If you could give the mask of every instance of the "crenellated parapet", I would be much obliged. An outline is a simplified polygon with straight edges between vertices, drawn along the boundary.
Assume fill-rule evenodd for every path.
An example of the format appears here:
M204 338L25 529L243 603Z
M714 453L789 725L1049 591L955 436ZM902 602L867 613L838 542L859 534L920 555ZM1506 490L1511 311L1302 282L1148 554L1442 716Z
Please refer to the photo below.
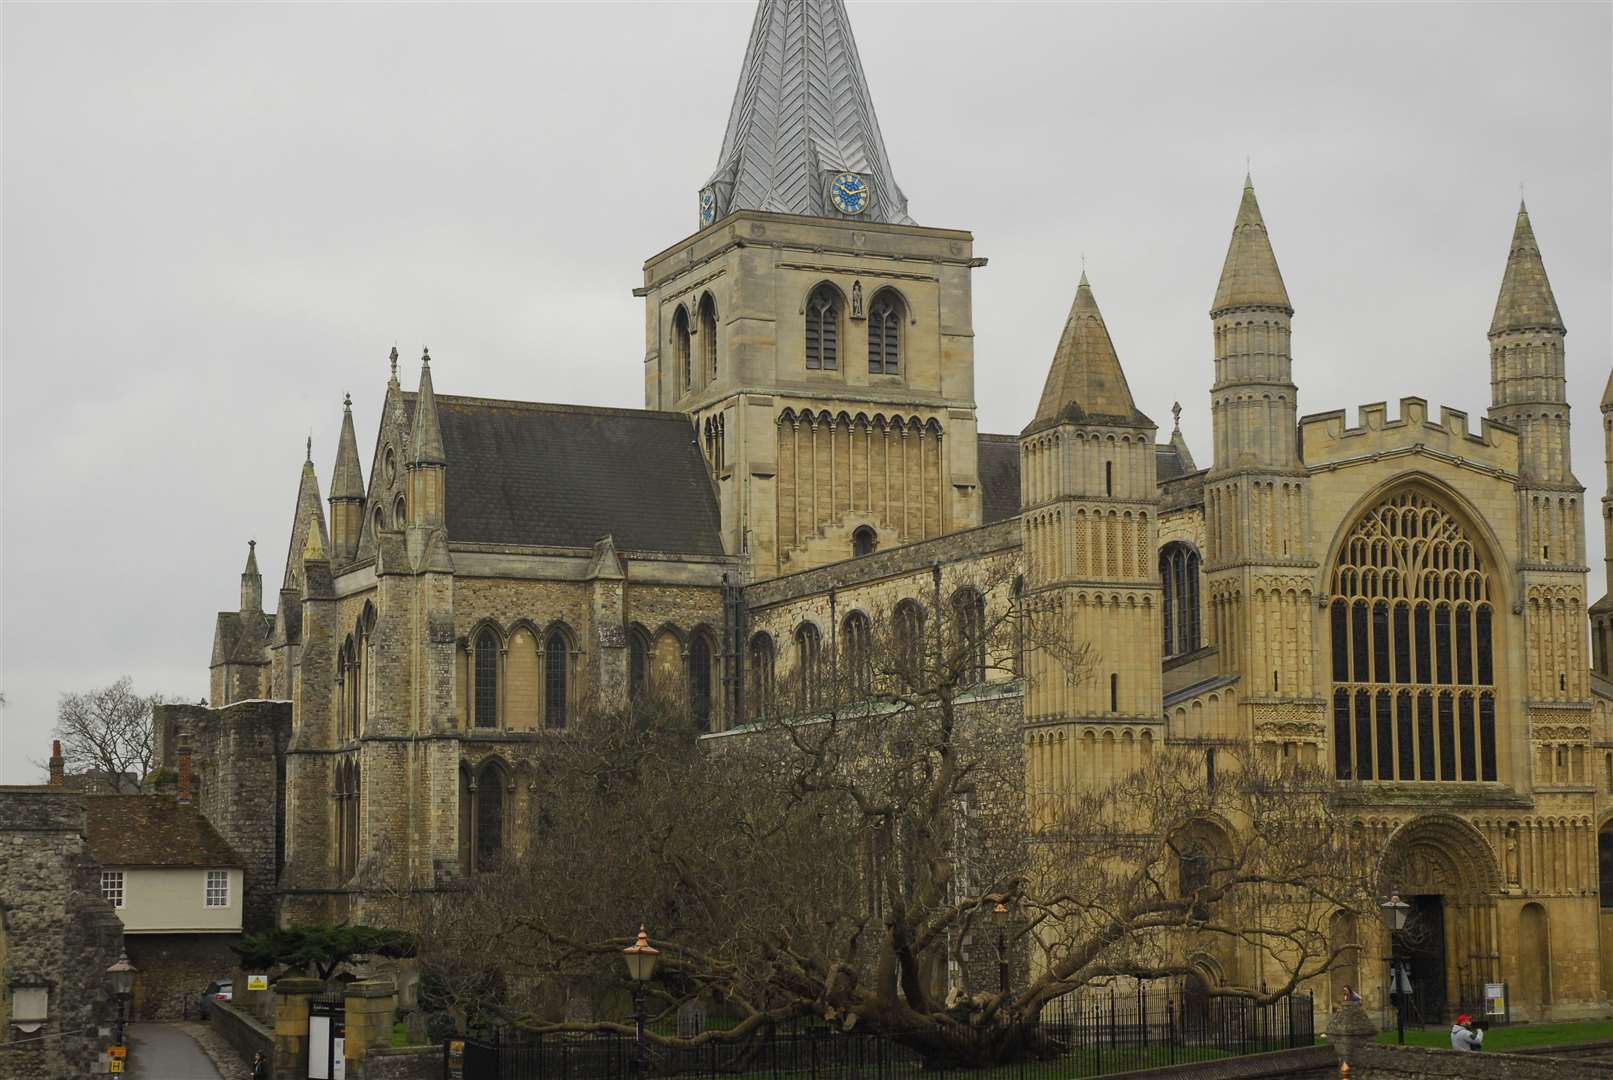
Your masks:
M1471 429L1467 412L1446 406L1440 409L1437 420L1431 419L1427 400L1417 397L1402 397L1398 417L1391 418L1387 402L1361 405L1356 426L1349 426L1345 409L1305 416L1300 422L1300 450L1306 468L1313 472L1352 463L1400 454L1421 453L1445 458L1452 463L1515 479L1519 466L1519 437L1512 429L1481 416L1477 433Z

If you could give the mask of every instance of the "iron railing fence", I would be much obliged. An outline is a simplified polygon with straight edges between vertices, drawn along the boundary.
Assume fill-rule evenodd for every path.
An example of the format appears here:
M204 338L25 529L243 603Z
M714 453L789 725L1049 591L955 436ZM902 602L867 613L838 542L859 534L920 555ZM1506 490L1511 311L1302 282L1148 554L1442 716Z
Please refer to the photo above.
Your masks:
M892 1039L809 1024L782 1025L739 1042L713 1041L691 1048L668 1047L648 1040L640 1047L632 1037L614 1033L538 1034L504 1028L464 1041L463 1080L639 1080L644 1077L720 1078L724 1080L893 1080L951 1076L976 1080L1067 1080L1314 1045L1315 1039L1313 1001L1309 994L1295 994L1261 1006L1239 998L1150 992L1123 994L1110 992L1076 995L1054 1002L1044 1012L1039 1032L1049 1040L1049 1054L1003 1065L970 1067L925 1060L916 1051Z

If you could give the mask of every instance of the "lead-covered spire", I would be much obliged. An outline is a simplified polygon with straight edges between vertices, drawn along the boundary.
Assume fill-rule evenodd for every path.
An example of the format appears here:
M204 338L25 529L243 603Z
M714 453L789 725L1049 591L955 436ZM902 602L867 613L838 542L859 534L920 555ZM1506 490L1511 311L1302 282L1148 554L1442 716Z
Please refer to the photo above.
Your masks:
M843 0L760 0L716 169L700 193L700 226L742 209L912 225L905 197L894 179Z
M1153 422L1137 410L1115 349L1085 272L1083 272L1051 365L1035 417L1026 433L1064 421L1153 428Z
M1291 315L1293 311L1269 238L1250 178L1247 174L1242 197L1225 261L1210 313L1212 318L1225 310L1254 307L1282 309Z

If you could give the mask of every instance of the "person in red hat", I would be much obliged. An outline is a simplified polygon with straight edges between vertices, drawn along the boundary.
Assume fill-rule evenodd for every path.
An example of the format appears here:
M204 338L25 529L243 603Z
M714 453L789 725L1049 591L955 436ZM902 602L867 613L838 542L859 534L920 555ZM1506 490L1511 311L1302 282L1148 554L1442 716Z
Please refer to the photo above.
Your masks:
M1472 1027L1472 1019L1470 1015L1465 1013L1457 1016L1451 1031L1451 1045L1453 1050L1466 1051L1479 1051L1482 1047L1482 1034L1475 1032Z

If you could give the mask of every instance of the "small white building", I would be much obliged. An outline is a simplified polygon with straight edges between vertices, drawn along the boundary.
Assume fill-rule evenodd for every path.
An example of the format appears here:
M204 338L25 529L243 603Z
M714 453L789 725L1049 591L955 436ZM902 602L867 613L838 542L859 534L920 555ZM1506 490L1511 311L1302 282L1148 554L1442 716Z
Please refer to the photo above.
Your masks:
M231 976L239 961L229 946L239 944L243 907L243 862L194 803L169 795L109 795L85 798L88 847L100 866L100 891L122 921L129 959L139 969L134 1000L135 1016L162 1020L193 1013L208 982Z

